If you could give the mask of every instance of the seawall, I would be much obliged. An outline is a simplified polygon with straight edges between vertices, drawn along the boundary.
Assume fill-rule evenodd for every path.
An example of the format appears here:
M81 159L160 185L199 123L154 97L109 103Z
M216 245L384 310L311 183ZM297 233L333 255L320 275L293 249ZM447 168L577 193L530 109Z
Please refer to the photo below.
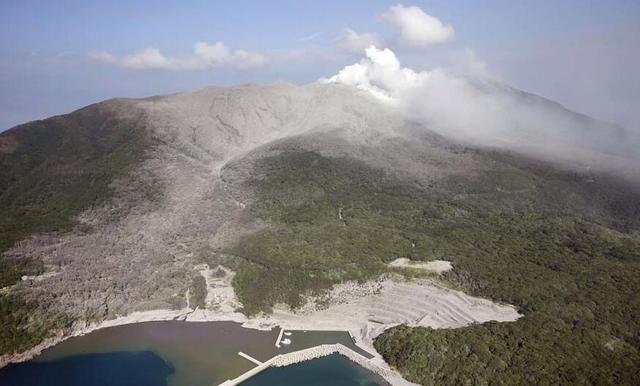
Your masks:
M285 354L276 355L270 359L246 372L238 377L224 382L217 386L233 386L238 385L250 378L271 367L282 367L335 354L343 355L355 363L379 375L393 386L419 386L415 384L407 381L389 367L384 361L375 358L369 359L339 343L337 344L327 344Z

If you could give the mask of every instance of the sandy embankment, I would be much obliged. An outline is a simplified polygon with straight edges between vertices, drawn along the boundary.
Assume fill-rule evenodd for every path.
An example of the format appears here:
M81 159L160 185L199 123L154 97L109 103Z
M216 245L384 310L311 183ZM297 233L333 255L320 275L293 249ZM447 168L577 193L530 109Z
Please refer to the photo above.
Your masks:
M182 320L192 322L217 321L235 321L248 328L269 329L279 326L285 329L320 330L348 330L359 346L375 355L372 361L387 365L373 347L373 339L388 328L401 324L413 326L428 326L434 328L454 328L492 320L501 321L513 321L522 316L513 306L497 304L488 300L469 296L461 292L444 288L435 281L406 281L399 277L389 277L363 284L351 282L335 286L329 295L329 306L325 308L318 307L313 299L301 309L294 312L285 306L276 306L272 314L249 318L235 311L240 305L231 286L232 272L226 269L223 277L214 277L213 270L201 265L198 269L205 278L208 288L207 309L160 310L139 312L79 328L67 336L56 336L27 352L17 355L0 357L0 366L30 359L44 349L72 336L79 336L101 328L140 322L167 320Z
M399 258L388 264L392 267L409 268L417 269L434 272L439 274L448 271L450 271L453 267L450 261L440 260L436 260L424 262L413 261L407 258Z

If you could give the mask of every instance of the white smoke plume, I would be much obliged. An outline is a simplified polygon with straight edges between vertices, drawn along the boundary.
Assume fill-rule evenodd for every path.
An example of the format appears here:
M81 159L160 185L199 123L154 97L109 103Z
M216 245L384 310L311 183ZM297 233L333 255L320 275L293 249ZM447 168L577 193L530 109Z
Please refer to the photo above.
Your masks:
M402 66L395 54L389 49L379 49L371 45L366 51L366 57L359 62L345 67L334 76L324 81L353 85L369 92L377 98L401 110L411 119L419 122L430 129L456 141L476 145L514 150L528 155L566 162L583 167L595 167L609 170L618 168L631 169L636 173L640 164L640 141L639 136L619 127L594 120L583 115L572 112L558 104L537 96L520 91L488 78L457 75L441 68L425 71L417 71Z

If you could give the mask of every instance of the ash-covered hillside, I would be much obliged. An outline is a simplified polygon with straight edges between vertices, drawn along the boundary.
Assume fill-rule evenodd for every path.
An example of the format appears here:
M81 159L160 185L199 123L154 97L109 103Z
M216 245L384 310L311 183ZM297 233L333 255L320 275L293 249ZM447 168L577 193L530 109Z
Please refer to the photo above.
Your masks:
M0 352L6 357L29 349L54 333L69 333L86 324L138 311L203 307L208 288L196 268L202 264L221 265L234 272L233 286L244 314L269 313L277 303L301 308L309 296L321 297L336 284L350 281L367 282L389 273L413 278L424 274L388 267L397 258L451 260L455 269L439 279L447 285L497 301L516 305L525 316L514 323L492 323L451 330L399 327L381 334L375 347L410 380L424 384L462 384L479 379L507 383L631 383L640 363L640 301L635 294L640 282L640 189L632 172L612 173L610 168L591 168L511 147L457 140L424 120L409 119L398 107L375 98L365 90L336 83L316 83L304 86L291 85L215 87L187 93L141 99L117 99L93 105L69 114L22 125L0 134L0 280ZM565 110L534 100L537 116L548 110L555 126ZM609 126L581 117L590 130L606 130ZM566 119L574 124L577 116L566 110ZM616 159L634 156L621 152Z

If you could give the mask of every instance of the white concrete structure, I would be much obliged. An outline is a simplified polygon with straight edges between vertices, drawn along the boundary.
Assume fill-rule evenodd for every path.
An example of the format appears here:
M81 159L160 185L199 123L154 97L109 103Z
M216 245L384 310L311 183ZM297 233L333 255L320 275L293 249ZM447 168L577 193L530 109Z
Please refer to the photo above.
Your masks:
M217 386L233 386L238 385L250 378L270 367L281 367L334 354L339 354L344 356L361 366L381 376L393 386L419 386L404 379L390 368L386 363L375 358L369 359L338 343L336 344L326 344L286 354L277 355L252 369L237 377L226 381Z
M261 362L258 360L242 352L238 352L238 355L248 360L257 365L262 365L263 362Z
M283 328L280 328L280 330L279 334L275 343L275 347L279 348L281 347L280 344L283 334L284 331Z

